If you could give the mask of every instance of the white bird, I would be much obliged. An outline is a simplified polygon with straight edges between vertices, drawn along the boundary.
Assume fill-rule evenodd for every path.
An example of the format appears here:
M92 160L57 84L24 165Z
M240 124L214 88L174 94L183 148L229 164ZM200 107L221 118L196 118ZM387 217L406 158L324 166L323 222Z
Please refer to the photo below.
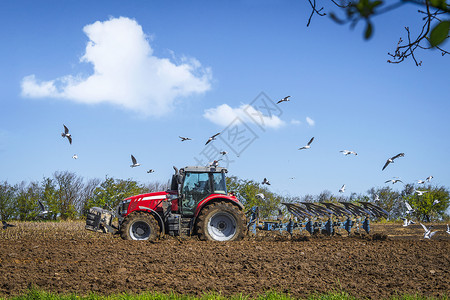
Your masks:
M439 204L440 202L440 201L436 199L433 201L433 205Z
M38 217L43 217L52 212L48 210L46 210L44 206L40 200L38 200L39 207L40 211L38 215Z
M415 212L415 208L414 210L411 205L407 202L405 200L405 203L407 210L405 213L407 214L411 214L411 213Z
M392 179L390 180L385 181L385 183L392 182L392 184L394 184L398 182L404 183L399 179Z
M412 224L414 224L416 223L411 220L406 219L408 218L401 218L403 221L403 227L406 227Z
M429 191L414 190L416 191L414 192L418 194L418 196L424 195L423 194Z
M212 162L210 162L208 166L211 167L218 167L219 163L220 160L223 160L221 159L217 159L219 160L215 160Z
M300 148L297 150L308 149L312 146L310 146L314 139L314 137L312 137L308 143L307 144L307 145Z
M424 184L425 182L425 180L417 180L418 184Z
M430 176L425 179L429 182L430 182L433 177L433 176L430 175Z
M344 193L345 191L346 186L344 183L343 185L340 189L339 191L340 193Z
M147 173L151 173L155 172L154 169L151 169L147 171Z
M448 223L447 225L447 229L446 233L450 234L450 228Z
M278 104L282 102L290 101L290 99L288 99L292 96L287 96L283 98L276 103Z
M62 133L61 134L63 138L66 137L67 137L68 140L71 145L72 143L72 138L70 132L69 134L69 130L63 123L64 128L64 132Z
M74 159L78 159L78 155L76 154L75 154L71 157Z
M376 202L380 201L379 195L377 193L375 196L375 200Z
M432 233L431 229L434 227L432 225L428 228L424 225L421 223L420 224L423 228L425 230L424 237L426 239L431 239L431 237L437 233L437 231L433 231Z
M132 165L129 166L133 168L134 167L140 166L139 162L138 164L136 158L132 155L131 154Z
M207 142L204 144L206 145L212 141L217 139L215 138L221 133L218 133L208 138Z
M229 153L226 151L221 151L220 153L221 155L225 155Z
M180 138L182 142L187 140L191 140L191 138L179 136L179 138Z
M356 157L357 153L356 152L348 150L343 150L339 151L344 154L343 155L347 156L351 154L354 154Z
M266 179L268 178L264 178L262 184L270 185L270 184L269 180Z
M263 193L259 193L255 195L256 197L261 199L264 200L265 200L265 195Z
M388 159L382 169L383 171L390 163L394 163L394 160L399 157L404 157L405 154L404 153L400 153Z

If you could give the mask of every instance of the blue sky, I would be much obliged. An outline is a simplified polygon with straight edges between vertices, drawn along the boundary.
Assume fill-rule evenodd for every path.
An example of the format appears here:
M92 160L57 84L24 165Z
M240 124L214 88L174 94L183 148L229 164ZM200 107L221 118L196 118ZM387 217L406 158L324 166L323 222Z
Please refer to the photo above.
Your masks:
M3 41L0 50L0 179L13 184L22 181L39 181L57 171L72 171L85 178L130 178L141 182L166 181L173 172L172 165L182 167L218 157L214 152L225 150L228 154L221 163L229 168L230 174L259 181L266 177L270 180L272 190L283 195L299 196L329 190L335 194L346 183L346 194L366 192L369 188L385 186L385 181L395 177L409 183L434 175L433 184L449 186L448 155L450 151L448 81L449 60L435 51L417 52L422 67L416 67L412 60L396 65L386 63L400 36L405 36L405 25L416 33L420 28L420 18L414 6L376 18L374 37L367 42L362 39L362 23L353 30L336 24L326 17L314 17L310 27L306 27L310 11L307 1L25 1L0 1L0 35ZM386 159L403 151L405 156L381 171ZM73 144L62 138L63 124L67 125L73 137ZM205 148L207 137L222 131L218 139ZM297 150L312 137L316 137L309 150ZM346 149L356 151L358 156L343 156L339 151ZM130 168L132 153L140 163L140 167ZM289 94L292 101L273 104ZM191 137L191 141L181 142L178 136ZM273 103L264 109L262 103Z

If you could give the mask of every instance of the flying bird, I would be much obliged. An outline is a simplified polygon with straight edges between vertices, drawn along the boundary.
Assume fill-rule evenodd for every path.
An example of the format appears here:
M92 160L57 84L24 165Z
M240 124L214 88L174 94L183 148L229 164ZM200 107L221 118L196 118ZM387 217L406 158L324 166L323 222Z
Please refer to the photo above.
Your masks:
M182 142L187 140L191 140L191 138L179 136L179 138L180 138Z
M400 153L388 159L382 169L383 171L390 163L394 163L394 160L398 158L399 157L404 157L405 154L404 153Z
M147 173L151 173L155 172L154 169L151 169L147 170Z
M221 155L225 155L229 153L226 151L221 151L220 153Z
M74 159L78 159L78 155L76 154L75 154L71 157Z
M212 141L217 139L215 138L221 133L218 133L208 138L207 142L204 144L206 145Z
M72 137L70 133L69 134L69 130L63 123L64 128L64 132L62 133L61 134L64 139L66 136L70 144L72 144Z
M439 204L440 202L440 201L436 199L436 200L433 201L433 205Z
M38 202L38 203L40 211L38 215L38 217L44 217L48 214L52 212L53 211L46 210L43 204L39 199Z
M447 225L447 229L446 233L450 234L450 228L448 223Z
M140 165L137 161L135 157L132 155L131 154L132 165L129 166L133 168L134 167L140 166Z
M426 178L426 181L430 182L433 177L433 176L430 175L430 176Z
M407 202L405 200L405 203L407 210L405 213L407 214L411 214L411 213L415 212L415 208L414 210L411 205Z
M314 139L314 137L312 137L308 143L307 144L307 145L300 148L297 150L308 149L312 146L310 146Z
M291 100L289 98L292 96L287 96L283 98L276 103L278 104L282 102L286 102Z
M254 196L263 200L265 200L265 195L263 193L259 193Z
M377 193L375 196L375 199L373 199L377 202L380 201L379 195Z
M344 193L345 191L346 186L344 183L343 185L340 189L339 191L340 193Z
M264 178L262 184L270 185L270 184L269 180L266 179L268 178Z
M428 228L424 225L421 223L420 224L423 228L425 230L424 237L426 239L431 239L431 237L437 233L437 231L433 231L432 233L431 229L434 227L432 225Z
M394 179L396 178L385 181L385 183L392 182L392 184L394 184L398 182L404 183L399 179Z
M414 190L416 191L414 192L418 194L418 196L424 195L423 194L429 191Z
M223 160L221 159L217 159L219 160L215 160L212 162L210 162L208 166L211 167L218 167L219 163L220 160Z
M9 224L5 221L3 220L2 222L3 226L2 224L2 229L6 230L8 227L16 227L16 225Z
M411 220L406 219L408 218L401 218L403 221L403 227L406 227L412 224L414 224L416 223Z
M417 180L417 183L420 184L424 184L425 182L425 180Z
M347 156L351 154L354 154L356 157L357 153L356 152L348 150L343 150L339 151L344 154L343 155Z

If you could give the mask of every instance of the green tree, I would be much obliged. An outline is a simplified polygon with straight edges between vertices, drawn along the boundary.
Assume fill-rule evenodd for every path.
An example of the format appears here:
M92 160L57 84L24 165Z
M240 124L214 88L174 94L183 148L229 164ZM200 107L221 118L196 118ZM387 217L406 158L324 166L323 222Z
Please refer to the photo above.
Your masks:
M19 220L24 221L28 221L36 219L38 213L37 208L38 208L37 204L40 197L40 187L38 182L32 182L29 184L27 184L23 181L18 185L17 190L16 199L17 207L16 207Z
M421 187L420 191L427 191L421 195L417 193L406 196L405 199L415 210L414 215L420 220L428 222L438 220L445 218L445 213L450 204L449 195L449 191L443 186L439 187L430 185L426 187Z
M48 219L56 220L57 217L60 213L60 207L59 203L58 198L57 188L53 179L44 177L43 181L41 182L42 190L41 202L50 212L47 216Z
M7 220L13 217L16 211L15 200L16 187L12 186L5 181L1 183L0 184L0 219L3 220Z
M60 218L64 220L69 219L75 219L77 215L77 212L76 208L81 199L80 191L82 190L83 186L83 179L72 172L65 171L61 172L55 172L54 176L57 188L57 200L58 210L60 213Z

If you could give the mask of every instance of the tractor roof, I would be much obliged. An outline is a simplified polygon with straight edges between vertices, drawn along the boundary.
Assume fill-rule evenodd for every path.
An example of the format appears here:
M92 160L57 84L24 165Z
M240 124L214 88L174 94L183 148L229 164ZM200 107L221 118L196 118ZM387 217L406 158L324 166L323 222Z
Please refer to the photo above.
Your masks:
M206 166L188 166L184 168L183 167L184 172L207 172L216 173L227 172L227 169L222 167Z

